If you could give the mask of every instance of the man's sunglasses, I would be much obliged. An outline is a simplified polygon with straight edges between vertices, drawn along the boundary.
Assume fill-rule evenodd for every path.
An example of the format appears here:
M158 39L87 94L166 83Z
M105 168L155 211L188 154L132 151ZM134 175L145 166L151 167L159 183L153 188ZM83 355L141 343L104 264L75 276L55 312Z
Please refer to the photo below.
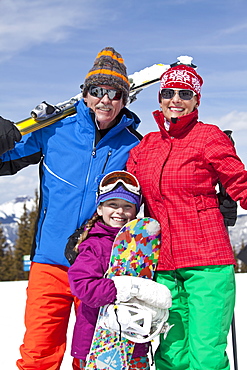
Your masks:
M89 94L94 97L101 98L106 94L107 94L110 100L120 100L122 97L122 91L112 89L108 89L96 86L90 86L88 90Z
M180 99L185 100L191 100L196 94L194 91L185 89L175 89L164 88L166 89L162 89L160 93L162 98L165 99L171 99L175 96L176 92L177 92L180 98Z

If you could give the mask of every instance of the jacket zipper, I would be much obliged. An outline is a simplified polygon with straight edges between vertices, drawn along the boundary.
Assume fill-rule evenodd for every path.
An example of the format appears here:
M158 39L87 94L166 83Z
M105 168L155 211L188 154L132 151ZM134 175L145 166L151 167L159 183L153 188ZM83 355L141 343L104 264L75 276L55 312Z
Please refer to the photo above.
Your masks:
M107 154L107 158L106 159L102 170L102 174L104 174L104 172L108 163L109 160L112 153L112 152L110 149Z
M96 157L96 148L94 145L91 154L91 159L89 168L87 174L85 186L85 194L87 193L88 184L89 182L89 178L91 171L92 159ZM110 149L107 154L107 156L101 172L103 174L109 161L110 155L111 157L112 152ZM83 199L82 201L81 208L80 214L84 208L85 199L85 195Z

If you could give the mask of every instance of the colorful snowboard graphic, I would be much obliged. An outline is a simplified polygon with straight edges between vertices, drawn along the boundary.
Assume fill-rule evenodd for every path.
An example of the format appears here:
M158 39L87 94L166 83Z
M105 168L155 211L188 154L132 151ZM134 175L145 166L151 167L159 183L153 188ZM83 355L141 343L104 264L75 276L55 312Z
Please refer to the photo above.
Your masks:
M160 226L158 222L152 218L144 217L146 218L132 220L123 227L117 235L114 242L107 275L108 279L114 276L125 275L136 276L149 279L152 279L158 261L160 245ZM128 369L129 364L134 348L134 343L123 337L119 341L119 333L102 328L99 324L104 308L101 306L95 331L87 361L86 370L93 369L116 370L121 370Z

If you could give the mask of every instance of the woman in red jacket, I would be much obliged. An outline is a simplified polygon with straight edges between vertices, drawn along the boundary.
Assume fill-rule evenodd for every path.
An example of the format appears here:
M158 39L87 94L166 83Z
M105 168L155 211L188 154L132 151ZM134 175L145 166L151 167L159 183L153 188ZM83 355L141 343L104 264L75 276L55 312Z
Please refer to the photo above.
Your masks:
M203 123L198 120L198 107L200 103L202 80L192 65L177 63L162 75L160 81L159 101L161 109L153 112L160 131L147 134L138 146L132 149L126 168L137 177L142 188L146 214L160 221L162 232L162 245L156 280L171 289L173 301L169 319L170 325L174 324L165 341L161 338L160 344L155 354L156 370L162 370L213 370L230 370L229 363L226 352L227 338L233 314L235 299L234 256L229 238L219 206L215 186L220 181L234 200L239 200L242 207L247 209L247 173L242 162L237 155L231 140L217 126Z

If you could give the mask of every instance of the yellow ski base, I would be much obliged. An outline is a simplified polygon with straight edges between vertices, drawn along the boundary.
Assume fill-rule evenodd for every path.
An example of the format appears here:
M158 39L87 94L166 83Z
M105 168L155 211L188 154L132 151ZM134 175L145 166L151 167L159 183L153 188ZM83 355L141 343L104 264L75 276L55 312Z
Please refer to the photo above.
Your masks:
M30 117L16 123L15 124L23 136L24 135L34 131L38 130L44 127L46 127L70 115L76 114L76 110L74 106L73 106L69 108L63 111L63 112L51 117L44 120L35 120L34 118Z
M158 82L160 77L170 66L160 63L159 64L155 64L150 67L144 68L144 69L129 76L129 79L132 85L130 88L130 98L135 92L138 93L143 89L149 86ZM65 117L77 113L74 105L68 108L59 114L43 120L37 120L30 117L19 122L15 123L22 135L24 135L50 125ZM78 95L68 101L69 102L74 98L78 99Z

